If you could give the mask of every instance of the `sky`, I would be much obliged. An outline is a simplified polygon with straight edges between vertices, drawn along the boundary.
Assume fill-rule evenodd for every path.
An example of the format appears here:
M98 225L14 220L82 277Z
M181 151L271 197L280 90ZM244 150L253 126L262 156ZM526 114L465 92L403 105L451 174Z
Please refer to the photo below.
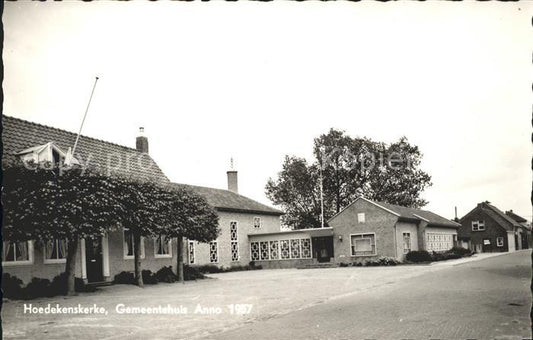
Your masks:
M239 174L239 193L270 205L264 191L267 180L279 173L285 155L296 155L312 161L313 139L333 128L345 130L347 134L390 143L404 135L423 152L422 169L431 175L433 185L423 193L428 209L451 219L457 206L459 218L486 199L502 210L511 210L531 220L532 210L529 198L531 193L532 37L533 3L467 2L363 2L184 2L162 3L99 2L24 2L4 2L4 114L75 132L79 128L96 76L100 76L82 134L134 148L139 126L143 126L150 145L150 154L172 181L226 189L231 157Z

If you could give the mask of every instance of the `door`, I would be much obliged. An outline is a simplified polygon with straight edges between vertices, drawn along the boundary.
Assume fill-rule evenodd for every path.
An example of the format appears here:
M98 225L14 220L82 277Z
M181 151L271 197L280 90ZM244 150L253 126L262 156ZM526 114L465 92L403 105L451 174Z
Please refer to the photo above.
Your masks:
M85 238L86 260L87 281L90 283L93 282L103 282L103 262L102 241L101 237L93 238Z
M321 263L324 262L329 262L333 256L333 239L330 235L329 237L320 237L312 238L313 243L314 257L318 259L316 260Z

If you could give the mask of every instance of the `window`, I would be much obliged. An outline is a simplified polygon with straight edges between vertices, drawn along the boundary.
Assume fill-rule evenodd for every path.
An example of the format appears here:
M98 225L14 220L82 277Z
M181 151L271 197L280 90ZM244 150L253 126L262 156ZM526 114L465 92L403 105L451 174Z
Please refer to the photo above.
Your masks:
M62 240L54 239L54 240L46 242L44 246L44 263L65 263L67 255L67 244L68 246L67 240Z
M195 246L194 241L188 241L188 248L189 264L194 264L195 262Z
M211 241L210 244L210 262L213 263L217 263L218 261L218 242L216 241Z
M250 242L250 259L253 261L279 260L312 258L311 239L308 238L304 239L293 239L268 241Z
M484 221L472 221L472 231L484 231L485 229Z
M281 255L281 259L289 259L290 257L290 253L289 240L281 240L280 243Z
M502 237L497 237L497 247L503 247L504 245L504 238Z
M171 258L172 256L172 251L171 238L167 238L165 235L161 235L154 240L154 257L159 258Z
M403 253L406 254L410 252L411 250L411 238L410 233L406 232L408 233L403 233Z
M358 213L357 216L358 223L365 223L365 213Z
M451 249L453 246L453 236L454 235L450 234L426 233L426 251L445 251Z
M376 255L376 240L375 233L370 233L366 234L351 234L351 256L369 256Z
M269 245L268 241L260 242L260 259L263 260L269 260Z
M254 229L260 229L262 225L261 218L259 217L254 217L253 220Z
M239 261L239 257L238 236L238 229L237 222L235 221L231 221L230 224L230 235L231 261L235 262Z
M5 241L3 243L3 250L2 265L16 265L29 264L33 263L33 246L32 241L13 242Z
M125 228L123 229L124 245L124 259L133 259L134 257L134 235L129 229ZM144 239L142 236L141 238L141 258L145 257L144 243Z
M253 261L257 261L260 260L259 251L259 242L251 242L250 247L251 260Z
M278 252L279 246L279 241L270 241L270 259L279 259L279 250Z
M292 259L296 259L300 258L301 253L300 250L300 240L298 239L292 239L291 241L290 239L291 253L291 257Z

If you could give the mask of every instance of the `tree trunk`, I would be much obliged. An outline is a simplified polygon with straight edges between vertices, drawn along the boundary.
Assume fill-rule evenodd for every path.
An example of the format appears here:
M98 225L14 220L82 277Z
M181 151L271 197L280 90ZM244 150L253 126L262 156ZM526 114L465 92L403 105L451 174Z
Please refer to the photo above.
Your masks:
M78 248L79 241L77 237L74 239L69 239L68 242L67 255L65 271L66 276L67 280L67 295L75 295L75 274L76 260Z
M184 279L183 256L184 249L183 244L183 238L184 237L180 236L177 239L177 262L178 260L177 267L178 282L184 283Z
M140 233L136 232L134 234L134 262L135 278L135 282L139 287L143 287L142 271L141 266L141 238Z

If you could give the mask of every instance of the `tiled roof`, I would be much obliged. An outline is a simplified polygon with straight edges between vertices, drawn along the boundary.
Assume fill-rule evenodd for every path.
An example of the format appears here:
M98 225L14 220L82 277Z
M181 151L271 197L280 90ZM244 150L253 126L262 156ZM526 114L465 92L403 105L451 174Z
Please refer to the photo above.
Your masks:
M429 225L448 226L457 228L460 227L460 224L441 216L434 213L430 211L412 208L400 206L382 202L376 202L377 204L398 214L402 218L414 220L425 220Z
M513 231L515 227L520 227L521 225L516 221L493 205L486 201L481 203L480 203L472 210L469 213L462 217L460 221L462 221L468 216L472 213L480 210L490 217L503 228L508 231Z
M397 215L401 219L405 219L413 221L426 221L430 226L433 225L437 226L458 228L461 226L460 224L429 211L395 205L383 202L378 202L372 201L363 197L359 197L348 206L350 206L356 202L361 199L377 206L391 213ZM331 220L348 208L346 207L337 214L329 219Z
M81 135L74 156L83 165L97 168L111 174L116 173L140 179L167 183L168 179L155 162L148 154L143 154L135 149L112 143L88 137ZM3 131L3 144L4 160L12 160L16 158L16 153L32 147L52 142L66 152L69 147L73 147L77 134L63 130L3 115L2 119Z
M519 223L527 223L527 219L524 218L518 215L511 210L510 211L506 211L505 214L510 217L514 220Z
M210 205L221 211L264 214L271 215L281 215L284 213L279 210L268 206L236 193L228 190L219 189L175 183L171 184L177 187L184 187L204 197Z

